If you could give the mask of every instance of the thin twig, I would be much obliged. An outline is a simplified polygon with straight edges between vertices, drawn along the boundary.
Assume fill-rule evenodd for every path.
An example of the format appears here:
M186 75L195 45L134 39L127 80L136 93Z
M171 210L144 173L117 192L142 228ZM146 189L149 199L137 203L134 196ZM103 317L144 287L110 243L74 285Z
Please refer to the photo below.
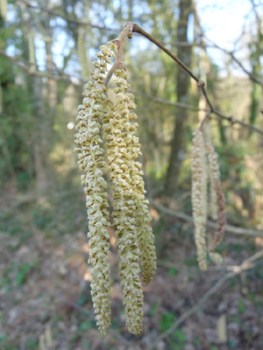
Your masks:
M207 94L205 86L205 82L201 81L181 60L168 49L160 42L153 37L139 26L137 24L133 24L133 32L136 32L142 35L152 42L167 54L185 70L197 83L198 88L200 88L202 92L206 99L208 105L209 105L211 112L214 112L214 108Z
M225 119L231 122L232 123L236 123L238 122L231 117L229 117L225 116L221 113L215 110L215 109L212 103L209 98L205 87L205 83L203 81L199 80L197 76L193 74L193 72L175 55L160 42L153 37L139 26L137 24L133 24L133 29L132 31L140 34L152 42L167 54L185 70L197 83L198 88L201 90L205 98L210 109L210 112L215 114L221 118ZM253 81L255 81L261 85L263 86L263 83L246 70L241 63L237 61L234 55L230 52L228 52L235 61L237 62ZM244 126L243 122L239 121L239 125L240 124ZM254 129L252 124L251 129L255 130L259 128ZM215 47L219 47L215 45Z
M98 29L102 30L113 31L117 31L110 28L105 27L93 24L85 20L80 20L72 19L60 13L56 12L51 9L38 5L33 5L30 3L24 0L20 0L18 1L26 6L26 7L37 10L41 10L41 12L44 12L53 16L62 18L62 19L68 23L73 23L78 25L87 26Z
M32 65L31 63L23 59L8 55L5 51L1 50L0 51L0 55L3 56L16 65L23 69L28 75L40 77L47 77L45 78L53 79L59 81L67 81L71 83L73 78L77 79L76 78L64 73L63 74L62 76L51 74L49 74L36 70L33 71L29 69L33 66Z
M117 59L115 63L114 63L112 67L109 71L105 79L104 84L107 86L110 80L116 69L117 69L122 65L123 49L124 40L128 35L132 33L133 28L133 24L131 23L127 23L124 30L121 33L118 38L111 41L118 45L118 50Z
M178 212L164 206L163 205L152 200L150 200L150 205L156 209L163 212L167 214L178 218L191 223L194 223L193 218L190 216L181 212ZM230 225L225 225L225 231L231 233L239 235L244 235L254 237L262 237L263 239L263 232L262 232L255 230L250 230L242 228L240 228ZM217 224L211 221L207 221L207 227L214 229L217 229Z
M70 300L64 298L60 298L59 302L60 302L65 305L67 305L78 311L83 314L87 316L91 315L90 314L89 311L80 306L74 302Z
M211 112L219 118L226 120L233 125L238 124L251 130L263 135L263 130L251 124L243 122L242 120L236 119L231 116L228 116L214 109L211 110L211 105L210 109L201 109L197 107L178 102L175 103L162 99L142 93L131 91L134 94L142 97L150 99L159 103L165 104L173 106L180 108L183 108L195 111L200 111ZM58 81L66 81L77 86L85 80L68 74L58 75L49 74L36 70L34 72L30 71L31 64L27 61L20 58L14 57L9 55L4 51L0 49L0 55L5 57L12 62L21 68L29 75L41 77L46 77L50 79L54 79ZM118 62L109 72L111 74L107 79L107 85L114 71L119 64ZM205 96L207 101L210 106L211 103L208 99L206 92L202 86L201 87L202 91L205 92ZM188 72L189 69L182 63L182 67L186 67ZM78 83L74 82L74 78L78 80ZM196 78L194 75L196 82L197 76ZM124 31L127 29L125 27ZM181 62L178 58L177 60Z
M200 108L186 104L178 102L176 103L171 102L167 100L152 96L147 94L134 91L130 90L134 95L140 96L144 98L150 99L157 102L158 103L169 105L190 110L197 111L211 112L210 110L202 108ZM238 119L236 119L231 116L227 116L220 112L214 109L213 114L214 114L221 119L227 120L229 122L233 125L234 124L238 124L263 135L263 130L251 124L247 123L244 122Z
M211 40L207 38L205 39L210 42L213 47L218 49L224 52L231 57L234 62L247 74L251 81L252 81L262 86L263 88L263 81L261 80L256 76L252 73L247 70L240 60L238 60L232 51L229 51L221 47L215 43Z
M133 32L136 32L142 35L150 41L152 42L167 54L183 68L198 84L199 80L198 77L196 77L188 67L175 55L169 50L160 42L153 37L139 26L137 24L133 24Z
M263 257L263 250L260 251L244 261L241 265L236 267L235 271L228 273L219 280L212 288L208 290L195 306L191 308L178 318L178 320L165 332L156 338L150 345L147 350L153 350L155 345L161 340L165 338L175 331L182 323L192 315L197 312L202 305L212 296L220 290L222 286L226 283L226 281L245 271L254 267L251 263L258 259Z
M209 44L202 42L195 42L191 43L187 42L178 42L170 43L172 42L164 43L162 44L165 45L169 45L173 47L189 47L196 46L204 48L209 48L216 49L220 50L230 56L234 62L236 62L243 72L247 74L251 81L252 81L262 86L263 86L263 81L259 80L259 78L255 75L247 70L239 59L235 56L233 51L229 51L219 46L209 39L205 38L206 40L210 42L210 44Z

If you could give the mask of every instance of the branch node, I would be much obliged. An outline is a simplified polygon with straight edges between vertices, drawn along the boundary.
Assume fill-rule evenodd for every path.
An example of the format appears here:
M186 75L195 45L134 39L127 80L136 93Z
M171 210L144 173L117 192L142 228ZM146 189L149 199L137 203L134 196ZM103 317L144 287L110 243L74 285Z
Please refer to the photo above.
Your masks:
M205 82L201 80L199 80L197 84L197 86L200 90L201 87L201 89L205 87Z
M126 69L124 65L122 64L124 63L120 63L117 69L125 70L126 72Z

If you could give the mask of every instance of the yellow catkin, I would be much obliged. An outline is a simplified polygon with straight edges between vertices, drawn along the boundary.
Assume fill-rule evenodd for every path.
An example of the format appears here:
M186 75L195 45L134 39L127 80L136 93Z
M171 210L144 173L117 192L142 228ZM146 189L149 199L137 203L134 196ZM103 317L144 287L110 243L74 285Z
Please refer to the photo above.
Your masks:
M107 63L111 62L110 57L114 56L110 46L102 46L100 52L96 54L100 61L93 62L93 70L91 73L91 80L85 86L83 104L79 106L79 113L77 117L78 123L76 127L78 131L75 141L77 145L76 151L79 159L78 163L81 170L85 172L81 177L82 182L86 196L86 204L88 209L89 227L89 263L93 264L91 282L91 292L96 316L97 324L101 333L106 334L110 328L111 320L110 282L109 245L109 233L107 229L109 217L107 196L105 189L107 184L103 176L106 172L106 165L103 155L103 150L101 146L102 140L100 136L101 126L99 120L103 118L107 111L108 98L107 97L107 88L103 83L107 67Z
M129 113L126 128L127 132L126 147L131 152L130 170L132 185L134 191L135 201L135 214L134 212L135 223L137 230L141 261L143 282L148 284L151 281L156 270L156 252L154 242L154 237L150 223L151 219L148 208L148 200L145 199L145 193L144 182L142 176L143 175L142 168L142 164L135 160L141 155L139 139L135 135L138 125L139 124L133 122L138 116L134 113ZM133 110L137 107L134 103L134 96L128 92L126 95L129 99L127 102L127 107L129 110Z
M223 263L223 259L221 255L219 253L215 252L209 252L210 257L213 262L217 265L221 265Z
M128 143L132 137L130 133L130 127L127 123L129 116L129 110L127 104L129 100L125 92L130 87L126 80L127 75L122 68L115 72L117 86L114 90L116 95L116 100L112 105L112 115L106 116L103 120L104 136L107 142L106 146L108 147L107 153L109 166L109 174L112 182L113 200L113 210L114 225L116 229L117 244L120 258L119 267L123 292L126 318L126 322L129 332L136 334L140 334L142 330L143 313L142 309L143 303L143 296L139 274L140 270L139 263L139 249L135 223L134 214L136 207L134 190L131 184L132 181L130 172L131 162L132 161L131 148L127 148Z
M206 241L206 231L207 209L207 189L206 191L207 183L206 165L205 152L205 147L203 138L203 134L200 129L197 129L194 135L193 141L192 158L192 198L193 214L195 229L195 241L197 249L197 257L200 269L205 271L207 268L207 263L206 256L207 252Z
M213 220L217 220L218 216L218 209L217 196L215 190L212 173L210 169L210 164L208 161L208 166L207 164L208 169L207 173L209 174L209 180L210 184L209 189L209 204L208 206L209 214ZM205 130L206 144L209 145L213 146L212 134L211 129L211 125L210 121L207 121L205 125Z

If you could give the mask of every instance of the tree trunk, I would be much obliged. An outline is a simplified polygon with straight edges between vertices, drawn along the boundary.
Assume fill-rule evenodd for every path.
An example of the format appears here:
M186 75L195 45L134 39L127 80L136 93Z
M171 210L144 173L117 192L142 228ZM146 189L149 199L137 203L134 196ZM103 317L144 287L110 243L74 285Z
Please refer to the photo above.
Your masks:
M34 145L35 168L36 176L36 194L38 198L46 196L49 190L50 181L50 174L49 151L50 147L49 140L48 124L47 115L45 109L43 96L42 89L42 77L34 77L34 97L36 102L35 105L36 123Z
M174 193L177 187L178 178L183 157L183 153L185 140L185 130L188 114L187 110L181 109L177 114L171 145L171 150L168 169L166 174L165 187L164 191L167 196L172 196ZM187 40L188 21L189 15L192 11L192 0L180 0L179 9L180 11L180 15L178 23L178 42L186 42ZM178 102L187 102L187 95L190 79L186 72L179 67L178 68L176 86L176 90ZM189 67L191 63L191 47L181 47L178 53L179 58Z
M40 198L48 194L51 184L52 173L49 156L52 140L53 128L55 119L57 104L57 81L52 78L48 78L47 91L47 103L45 103L42 86L42 79L38 77L34 77L34 92L36 100L35 108L36 108L35 112L37 117L37 123L35 135L34 151L35 157L36 183L36 195ZM48 16L44 16L44 21L43 34L48 38L46 42L46 65L47 73L51 75L55 73L53 71L54 65L52 51L52 35L50 25L50 20Z

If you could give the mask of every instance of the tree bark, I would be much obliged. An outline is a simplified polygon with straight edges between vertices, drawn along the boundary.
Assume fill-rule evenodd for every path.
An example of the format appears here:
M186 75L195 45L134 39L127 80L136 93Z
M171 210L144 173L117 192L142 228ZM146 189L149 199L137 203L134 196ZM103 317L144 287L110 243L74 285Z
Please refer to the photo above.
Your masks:
M34 79L34 94L36 99L35 110L37 122L35 136L34 149L36 177L36 193L38 198L40 198L47 195L51 188L52 171L49 157L52 141L53 130L57 105L57 82L55 79L49 78L47 84L47 99L46 103L43 95L42 78L36 77ZM52 76L54 65L52 51L52 34L50 26L50 19L46 14L43 18L43 33L47 39L45 44L46 50L46 68L48 73Z
M188 112L186 109L181 109L176 118L173 135L171 143L171 150L168 169L166 175L164 191L167 196L172 196L176 191L180 169L183 157L183 153L185 141L185 130L187 122ZM189 15L192 11L192 0L180 0L179 6L180 14L178 25L178 41L187 42L187 33L189 20ZM187 102L187 95L190 79L186 72L178 67L178 70L176 82L176 90L178 102ZM178 53L179 58L189 67L191 64L191 47L181 47Z
M34 145L35 170L36 174L36 194L39 199L47 195L49 190L50 182L50 172L49 151L50 147L49 140L48 125L47 114L45 110L43 95L42 90L42 77L34 77L34 91L35 105L36 123Z

